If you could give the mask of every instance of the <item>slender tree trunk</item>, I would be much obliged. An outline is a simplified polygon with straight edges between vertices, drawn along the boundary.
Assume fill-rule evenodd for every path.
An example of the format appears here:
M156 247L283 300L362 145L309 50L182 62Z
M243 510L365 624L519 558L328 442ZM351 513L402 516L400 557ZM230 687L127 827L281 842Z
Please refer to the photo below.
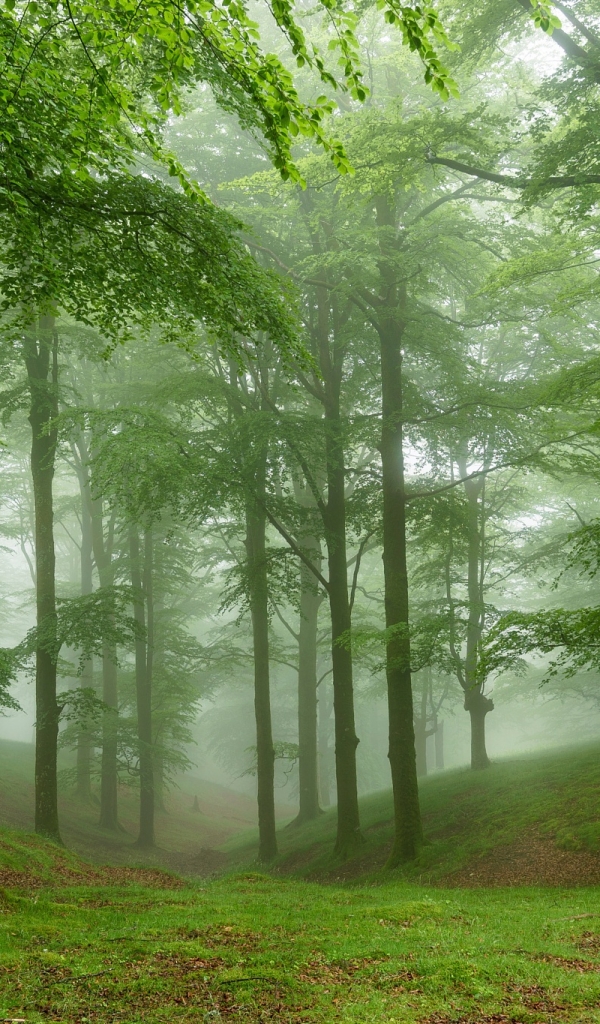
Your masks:
M299 813L294 823L301 824L317 817L320 812L318 786L317 741L317 647L318 613L321 600L313 573L303 564L300 570L301 578L298 679L299 787ZM321 550L318 538L303 538L302 545L316 567L321 570Z
M314 334L317 342L319 363L323 384L319 396L324 409L327 503L320 503L327 551L329 584L328 591L331 625L337 816L337 830L334 854L340 860L347 858L364 840L360 827L356 762L356 750L359 741L356 734L353 683L353 664L350 644L351 612L348 589L347 564L344 425L342 421L340 399L346 349L342 336L338 307L328 291L325 276L322 284L316 288L317 320ZM318 236L308 218L315 256L321 255L323 250ZM312 214L310 199L304 195L303 200L309 219Z
M416 762L417 777L421 777L426 776L428 771L427 758L427 740L428 736L427 723L427 701L429 689L429 675L426 669L421 674L420 710L414 719Z
M266 455L265 451L259 453L254 476L255 494L249 498L246 517L246 544L250 593L250 604L253 638L254 674L254 697L256 732L259 844L258 858L261 862L268 863L277 856L274 792L274 766L275 756L272 730L270 692L268 588L266 552L266 518L263 509L265 495Z
M139 834L136 845L143 848L154 847L154 797L152 751L152 638L153 626L152 591L152 530L146 530L144 549L144 583L142 587L142 574L140 564L140 545L137 527L131 526L129 538L132 586L134 597L134 617L140 632L135 645L135 666L140 794ZM144 610L144 600L146 605L147 617Z
M415 858L423 839L417 779L410 658L409 603L406 539L406 501L403 450L403 412L402 337L404 332L403 311L406 301L406 285L398 280L395 265L396 251L394 246L395 218L394 208L384 196L376 200L377 225L380 232L380 246L383 259L380 266L381 294L385 297L378 325L380 345L382 392L382 419L381 442L383 509L383 555L386 629L390 631L386 649L386 670L389 714L389 751L394 803L395 835L388 866L392 867Z
M482 547L479 500L482 490L482 483L477 480L466 480L464 486L467 499L468 515L468 592L469 612L467 624L466 651L464 674L465 682L465 695L464 706L470 715L471 735L471 768L477 771L485 768L490 764L486 748L486 716L494 707L493 701L484 694L482 684L477 680L478 651L483 627L484 605L481 581ZM462 477L467 477L467 460L461 460L459 466Z
M328 554L329 594L331 625L335 736L336 787L337 793L337 831L334 853L340 859L346 858L363 840L360 828L356 763L356 750L358 743L355 726L352 653L348 642L351 630L351 614L348 589L347 568L345 489L345 470L343 432L338 409L329 407L326 411L326 447L328 494L325 523L325 536Z
M330 732L331 713L333 706L329 690L322 681L319 688L318 709L318 761L320 801L323 808L328 808L331 803L330 789L331 785L330 754L329 738Z
M381 332L382 416L381 446L383 506L383 553L386 629L390 630L386 651L386 668L389 716L389 752L394 800L395 834L393 846L388 863L392 867L415 858L422 841L422 833L417 780L410 659L408 574L407 570L405 489L403 456L401 327L389 321Z
M331 622L332 663L337 807L337 830L334 855L343 860L363 842L360 826L356 761L356 750L359 741L356 734L354 705L352 652L348 642L351 631L351 612L348 589L347 564L344 430L340 410L340 394L344 348L336 344L335 317L333 354L330 347L330 301L325 287L317 290L319 356L325 387L324 401L327 501L323 514L328 561L329 588L328 592Z
M416 718L414 723L415 729L416 772L418 777L422 777L426 776L428 772L427 757L427 739L426 722L421 718Z
M106 708L102 718L102 743L99 823L101 827L114 831L123 831L118 820L118 684L116 650L111 643L104 643L102 654L102 698ZM114 582L114 574L112 562L112 542L104 537L102 501L95 497L92 501L92 531L94 558L98 570L100 587L111 587Z
M437 722L436 730L434 734L435 746L435 765L436 769L444 769L444 722L442 720Z
M93 750L93 739L89 726L82 722L77 737L77 776L76 795L82 801L88 803L92 802L91 777L91 762ZM82 482L80 478L82 528L81 543L81 595L91 594L93 590L93 570L92 527L90 510ZM81 687L85 689L93 689L93 657L86 659L81 676Z
M55 566L55 552L53 526L53 481L57 440L56 417L58 413L58 339L53 316L42 316L39 320L39 327L28 331L25 338L25 358L30 394L29 420L32 430L31 463L34 497L35 532L36 596L37 628L44 637L39 640L36 652L36 745L35 768L35 831L60 842L57 799L57 763L59 712L56 689L57 677Z
M168 813L164 797L165 793L164 770L164 766L162 752L157 742L157 737L155 737L155 743L153 749L153 765L154 793L155 809L163 813Z

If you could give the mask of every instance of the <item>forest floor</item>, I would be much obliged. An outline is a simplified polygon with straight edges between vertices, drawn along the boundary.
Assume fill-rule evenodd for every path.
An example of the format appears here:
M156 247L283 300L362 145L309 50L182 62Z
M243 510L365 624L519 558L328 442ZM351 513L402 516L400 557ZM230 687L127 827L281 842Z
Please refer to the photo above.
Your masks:
M73 797L72 784L67 785L63 777L59 789L59 811L63 840L67 846L89 860L119 864L146 862L171 870L192 874L212 873L227 864L229 858L217 848L228 839L241 832L247 835L257 821L256 799L188 774L166 795L166 809L156 814L157 850L143 855L134 846L137 832L138 810L138 795L134 787L122 786L119 793L119 814L123 831L117 834L98 828L98 803L83 803ZM34 790L34 745L3 740L0 744L0 822L19 829L33 830ZM278 808L278 817L289 818L290 808L285 805ZM198 811L194 810L194 796L198 802Z
M480 773L464 768L439 772L419 781L426 843L417 861L403 872L403 877L420 883L449 886L572 885L600 884L600 746L596 744L499 761ZM325 813L309 825L281 829L278 834L280 853L273 872L332 882L347 880L380 881L386 877L385 864L391 847L393 831L391 792L380 792L360 800L364 841L351 859L341 866L331 862L336 826L335 811ZM251 864L256 848L255 832L233 836L221 849L229 853L233 865Z
M338 1022L379 1024L589 1024L600 1021L600 888L440 889L403 881L376 885L324 884L244 872L205 882L186 880L153 870L83 864L76 856L34 836L5 830L0 835L0 1019L36 1024L55 1020L71 1024L174 1024L201 1021L205 1024L334 1024Z
M494 762L487 771L475 773L465 768L437 772L419 782L426 841L416 864L394 876L429 885L483 887L539 884L560 886L600 884L600 745L596 744ZM256 806L253 798L188 775L167 795L166 810L156 813L157 849L149 853L136 849L137 797L134 787L122 787L119 797L123 833L104 832L97 826L98 806L74 800L71 786L61 783L60 816L64 844L88 860L116 865L147 865L194 877L251 867L256 857ZM278 806L280 854L271 873L327 883L356 880L382 882L389 876L385 868L393 833L391 793L381 791L360 800L364 842L343 866L331 861L337 819L334 809L300 828L286 827L294 811L287 805ZM0 743L0 822L29 831L33 825L33 746L5 741ZM195 796L200 810L193 810Z

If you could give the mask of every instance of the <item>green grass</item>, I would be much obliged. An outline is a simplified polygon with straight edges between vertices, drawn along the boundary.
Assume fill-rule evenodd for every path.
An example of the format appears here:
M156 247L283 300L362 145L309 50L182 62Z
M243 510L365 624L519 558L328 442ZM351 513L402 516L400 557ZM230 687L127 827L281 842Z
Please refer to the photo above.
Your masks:
M420 794L427 844L417 862L404 872L407 877L426 882L461 880L464 872L502 851L508 853L514 844L533 843L562 851L561 861L566 872L578 862L563 855L568 850L600 854L600 746L592 745L498 762L482 773L463 769L437 773L421 781ZM377 875L385 863L393 832L391 792L381 792L362 799L360 805L365 842L352 861L341 867L330 862L336 827L335 811L327 813L305 827L279 830L280 855L275 870L305 877L336 879ZM250 861L255 851L255 833L235 835L224 847L239 864Z
M215 849L229 837L252 826L256 819L256 801L250 796L237 793L188 774L166 796L166 812L158 811L156 818L158 850L145 858L150 862L174 870L193 872L200 850L208 848ZM59 812L61 831L65 844L87 859L118 864L139 863L140 853L133 845L137 835L139 799L134 786L121 786L119 793L119 817L124 831L117 833L98 828L99 803L84 803L74 798L72 781L61 778L59 792ZM17 829L32 829L34 805L34 746L30 744L1 740L0 745L0 821ZM60 769L70 766L72 756L61 752ZM192 810L195 795L199 802L199 812Z
M600 914L599 889L442 890L400 881L377 886L325 885L246 872L201 884L182 883L181 888L117 883L60 886L2 890L0 922L0 1012L4 1019L24 1018L28 1022L197 1022L361 1022L517 1022L543 1024L600 1021ZM46 858L63 857L46 843ZM16 836L15 849L24 841Z
M492 865L494 884L505 880L503 852L524 843L534 855L534 870L549 861L567 864L571 883L585 877L580 865L598 865L600 751L597 746L495 764L487 773L447 772L426 780L420 789L430 843L411 871L388 873L382 867L391 831L389 794L377 794L362 802L363 822L368 842L350 865L331 865L334 816L325 815L309 827L280 831L282 853L273 874L245 870L208 881L184 879L152 869L92 865L28 832L0 831L0 1019L73 1024L220 1024L330 1024L334 1022L404 1024L600 1024L600 886L567 887L449 888L447 882L483 881L478 865ZM255 852L249 835L233 844L233 856L250 861ZM299 877L311 873L321 882Z

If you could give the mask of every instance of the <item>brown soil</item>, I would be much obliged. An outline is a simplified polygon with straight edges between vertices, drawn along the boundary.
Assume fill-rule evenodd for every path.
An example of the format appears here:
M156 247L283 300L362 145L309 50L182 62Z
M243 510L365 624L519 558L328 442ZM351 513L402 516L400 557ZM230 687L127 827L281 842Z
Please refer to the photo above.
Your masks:
M440 880L438 884L446 886L475 887L489 887L531 885L556 886L568 887L600 884L600 856L587 851L564 850L558 847L551 837L541 835L532 830L525 833L513 843L498 847L491 853Z
M46 887L63 886L104 886L135 885L167 889L180 888L186 884L183 879L156 869L150 869L122 867L108 867L100 869L85 865L76 869L58 862L53 865L50 876L31 871L21 871L5 868L0 869L0 888L28 890Z

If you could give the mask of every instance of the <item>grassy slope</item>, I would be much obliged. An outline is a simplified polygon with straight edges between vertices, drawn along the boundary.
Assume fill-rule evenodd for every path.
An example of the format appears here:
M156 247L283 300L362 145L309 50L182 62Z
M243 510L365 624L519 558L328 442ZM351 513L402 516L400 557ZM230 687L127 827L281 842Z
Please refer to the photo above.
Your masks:
M206 848L213 849L238 832L251 828L256 820L256 805L252 798L187 775L179 788L167 795L167 813L158 812L156 819L158 851L150 860L176 870L214 869L225 858L206 853ZM135 789L123 786L120 792L120 819L125 831L117 835L102 831L97 826L98 806L82 804L73 798L72 790L61 786L59 810L63 839L69 847L89 859L102 862L123 863L139 862L142 854L131 847L137 830L138 801ZM29 829L33 828L33 776L34 750L31 744L0 741L0 821L16 828ZM192 811L194 795L198 797L200 812Z
M526 870L527 851L538 850L537 860L545 859L546 867L536 869L551 881L561 882L561 871L569 883L578 871L582 881L600 881L600 781L600 747L595 745L495 763L485 772L476 773L463 769L439 773L423 780L420 789L426 836L429 841L417 863L406 874L427 882L445 879L457 883L467 882L473 871L473 881L510 883L508 865L517 857L523 879L535 880L536 865ZM354 861L341 868L331 866L329 859L335 835L335 812L329 812L302 829L283 829L279 834L281 854L275 870L311 877L332 876L337 879L378 872L385 862L392 835L392 808L390 792L381 792L361 800L361 816L366 842ZM237 862L250 861L254 851L254 835L232 837L225 847Z
M338 1022L373 1024L501 1024L592 1024L600 1021L600 889L440 890L401 881L378 886L328 885L243 873L202 885L142 874L125 880L116 868L85 882L64 870L77 871L76 858L36 839L4 832L0 839L0 861L53 881L45 887L18 887L18 878L0 892L0 1017L39 1024L43 1021L162 1024L170 1022L319 1024Z

